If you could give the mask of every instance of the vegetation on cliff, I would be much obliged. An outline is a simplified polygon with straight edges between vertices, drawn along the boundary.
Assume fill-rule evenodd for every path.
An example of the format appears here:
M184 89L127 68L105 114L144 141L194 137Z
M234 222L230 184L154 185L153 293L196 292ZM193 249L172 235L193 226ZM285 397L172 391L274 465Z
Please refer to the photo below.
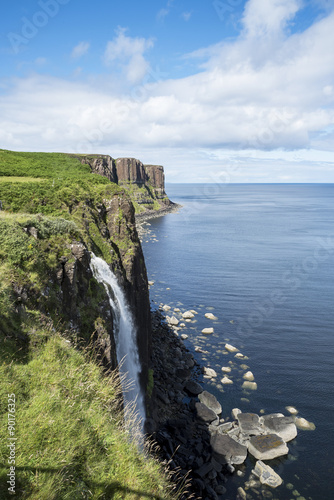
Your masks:
M175 498L168 479L158 462L141 454L130 441L127 429L123 427L118 376L110 369L116 365L115 347L113 343L113 325L108 299L103 286L95 280L89 266L91 250L110 264L128 292L129 301L137 314L142 344L140 354L144 360L147 349L149 307L146 270L134 221L134 209L127 192L104 177L92 173L89 166L68 155L40 153L18 153L0 151L0 363L1 390L0 403L0 477L2 498L6 498L8 469L8 394L16 394L16 493L22 499L44 499ZM102 365L112 374L107 377L103 374Z

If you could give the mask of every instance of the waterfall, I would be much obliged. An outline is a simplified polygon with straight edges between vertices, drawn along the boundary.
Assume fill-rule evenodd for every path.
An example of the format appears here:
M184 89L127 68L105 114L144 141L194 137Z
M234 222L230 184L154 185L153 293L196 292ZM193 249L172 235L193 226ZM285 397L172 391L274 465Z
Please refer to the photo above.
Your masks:
M105 261L91 253L91 261L90 266L96 280L104 285L108 296L113 315L114 323L114 333L116 345L116 350L117 360L120 365L119 370L121 375L126 375L122 377L123 383L123 389L124 407L128 403L134 403L136 412L141 422L141 430L143 430L145 415L144 399L140 385L139 376L141 370L136 338L136 330L133 319L132 314L123 291L120 287L115 276ZM130 388L127 386L131 383Z

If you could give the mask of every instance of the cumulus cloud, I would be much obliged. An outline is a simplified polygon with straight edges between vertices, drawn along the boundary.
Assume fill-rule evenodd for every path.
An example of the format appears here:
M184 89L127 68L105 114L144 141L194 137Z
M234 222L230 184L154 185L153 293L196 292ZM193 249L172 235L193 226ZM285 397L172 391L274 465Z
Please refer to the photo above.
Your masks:
M88 51L90 47L90 43L88 42L83 41L74 47L71 53L71 57L75 59L79 58L86 54Z
M38 75L15 81L5 95L0 96L1 115L0 126L3 148L40 149L42 141L46 149L80 152L105 152L116 156L125 155L140 156L145 162L164 162L169 159L176 166L209 165L213 172L228 161L235 162L237 155L242 166L238 179L252 179L251 175L245 177L245 168L254 169L254 175L263 163L273 171L282 168L288 176L288 168L283 168L284 163L300 167L297 176L302 172L302 164L319 168L319 162L307 163L307 151L321 149L324 176L334 169L332 160L334 120L334 53L327 48L334 45L334 13L330 14L316 22L304 32L290 34L287 27L299 7L299 1L274 0L272 4L276 19L264 0L250 0L244 13L243 29L239 38L203 49L187 56L202 65L198 73L185 78L164 80L135 87L141 91L118 94L95 84L80 84ZM154 45L152 40L128 37L124 29L119 29L115 39L108 43L104 61L111 66L120 64L129 82L136 83L144 76L149 66L143 54ZM256 33L251 27L253 22L258 26Z
M147 50L153 47L154 43L153 39L137 38L139 37L133 38L126 35L126 29L119 27L116 36L113 40L108 42L104 56L104 61L106 65L110 65L113 63L118 63L123 67L127 79L130 83L135 84L139 82L143 79L150 67L149 62L145 59L144 54Z

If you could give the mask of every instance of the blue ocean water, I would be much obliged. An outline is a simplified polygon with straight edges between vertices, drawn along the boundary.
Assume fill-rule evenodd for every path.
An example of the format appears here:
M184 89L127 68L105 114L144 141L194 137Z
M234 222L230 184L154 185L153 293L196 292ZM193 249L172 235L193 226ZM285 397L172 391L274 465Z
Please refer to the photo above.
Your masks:
M289 444L290 452L288 458L278 459L271 464L284 480L284 484L272 492L274 499L297 499L328 500L334 497L334 437L332 419L334 407L334 334L334 265L334 184L226 184L222 185L170 184L166 187L170 199L184 206L179 212L151 220L143 245L149 279L156 281L150 292L151 300L184 310L193 309L197 311L196 322L188 323L182 332L190 335L185 344L193 353L196 345L205 348L210 354L194 353L202 365L214 368L219 373L215 382L203 381L207 388L217 396L223 407L223 417L229 417L232 408L237 407L244 411L289 414L284 407L291 405L297 408L300 416L317 425L314 431L299 431L296 439ZM247 481L254 462L249 457L244 468L244 477L234 476L227 484L229 500L235 499L235 490ZM246 392L242 387L244 368L245 363L254 374L258 390ZM224 346L227 341L237 347L248 359L239 361L231 354L224 353ZM221 385L222 366L230 365L233 385ZM214 334L204 336L201 329L214 326ZM219 320L213 321L204 317L205 312L212 312ZM249 490L250 498L261 498Z

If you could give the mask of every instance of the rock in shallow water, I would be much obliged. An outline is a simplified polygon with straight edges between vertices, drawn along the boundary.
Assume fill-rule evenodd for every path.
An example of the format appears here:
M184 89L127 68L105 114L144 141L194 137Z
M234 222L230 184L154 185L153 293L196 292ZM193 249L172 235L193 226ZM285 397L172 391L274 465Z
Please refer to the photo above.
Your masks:
M204 368L204 375L206 375L208 377L212 378L216 378L217 376L217 374L215 370L211 368L205 367Z
M254 376L252 372L251 371L247 371L243 376L244 379L252 382L253 380L254 382Z
M256 390L257 390L257 384L256 382L246 381L244 383L243 381L242 387L243 389Z
M262 433L263 431L259 416L253 413L239 413L236 417L238 421L240 429L243 434L250 435L258 435Z
M267 432L275 433L283 439L283 441L288 442L295 438L297 435L297 429L292 416L288 417L271 415L263 416L263 424Z
M228 352L235 353L233 352L238 352L238 349L235 347L229 344L225 344L225 348Z
M282 439L282 438L275 434L268 434L266 435L255 436L250 439L248 446L249 452L256 458L259 460L270 460L274 458L288 454L289 450L286 444Z
M208 319L215 320L219 319L211 313L205 313L205 317Z
M273 488L275 488L281 485L283 481L281 477L269 466L260 460L258 460L253 471L254 474L258 477L259 477L261 483L269 486Z
M223 435L218 433L213 435L210 442L212 448L214 457L219 463L242 464L245 460L247 456L247 447L239 444L233 439L227 435Z
M203 392L203 387L199 384L196 382L192 380L190 380L186 383L185 388L189 394L196 395L196 396Z
M310 422L303 418L296 418L295 421L295 423L298 429L305 430L315 430L316 427L314 423L312 422Z
M204 422L209 423L214 422L217 418L217 414L212 410L202 403L197 403L195 404L195 408L197 415L197 417Z
M205 334L210 334L214 333L214 329L212 328L204 328L203 330L202 328L202 333Z
M221 379L221 383L224 384L233 384L233 381L229 378L226 376L225 376Z
M215 396L207 391L202 391L204 392L200 393L198 397L200 402L207 406L207 407L213 411L218 415L222 412L222 407L220 403L218 401Z
M187 311L183 313L182 316L185 319L190 319L194 318L194 314L190 311Z

